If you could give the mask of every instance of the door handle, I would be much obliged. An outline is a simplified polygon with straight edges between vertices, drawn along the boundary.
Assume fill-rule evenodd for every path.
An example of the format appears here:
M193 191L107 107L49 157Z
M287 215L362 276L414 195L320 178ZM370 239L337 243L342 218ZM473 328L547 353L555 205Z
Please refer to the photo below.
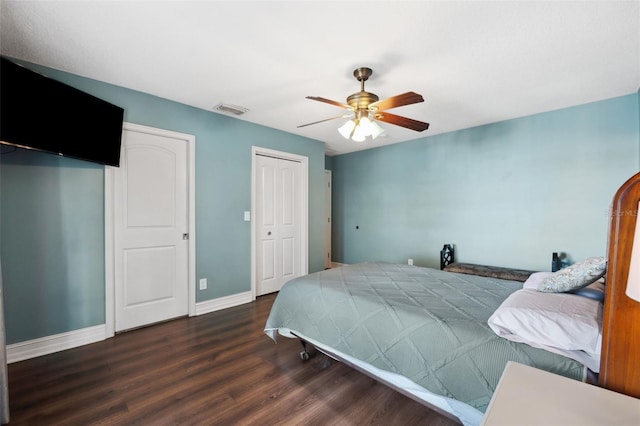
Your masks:
M270 236L271 235L271 231L268 231L267 235Z

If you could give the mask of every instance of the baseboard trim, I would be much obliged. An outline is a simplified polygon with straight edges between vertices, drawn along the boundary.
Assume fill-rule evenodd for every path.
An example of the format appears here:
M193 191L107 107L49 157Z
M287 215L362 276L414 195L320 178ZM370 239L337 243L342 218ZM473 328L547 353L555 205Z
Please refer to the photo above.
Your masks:
M218 298L202 302L196 303L195 315L201 315L224 309L248 303L253 301L252 291L245 292Z
M12 344L6 346L7 360L8 364L41 356L101 341L106 339L106 324L100 325L49 336L23 342ZM253 301L251 291L241 293L196 303L195 315L200 315L248 303Z
M100 341L105 340L106 336L106 325L100 325L49 336L28 341L12 344L6 346L7 358L7 363L12 363L53 353Z

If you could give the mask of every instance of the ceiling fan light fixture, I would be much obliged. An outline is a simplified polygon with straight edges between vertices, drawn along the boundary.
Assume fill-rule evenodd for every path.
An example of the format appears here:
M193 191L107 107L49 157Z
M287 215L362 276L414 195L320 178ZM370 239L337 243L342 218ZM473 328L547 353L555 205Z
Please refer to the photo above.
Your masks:
M366 116L356 119L352 119L343 124L338 130L341 135L346 139L352 140L356 142L364 142L369 135L373 139L375 139L383 133L384 133L384 129L377 123Z
M355 127L355 121L352 119L350 119L339 128L338 131L345 139L350 139Z
M355 134L355 132L351 139L352 141L357 142L365 142L366 138L366 137L361 134Z
M370 132L369 132L372 137L372 139L375 139L379 136L383 134L385 130L374 120L370 120Z
M352 133L351 140L358 142L364 142L367 136L369 136L368 131L369 129L367 123L369 120L365 118L358 120Z

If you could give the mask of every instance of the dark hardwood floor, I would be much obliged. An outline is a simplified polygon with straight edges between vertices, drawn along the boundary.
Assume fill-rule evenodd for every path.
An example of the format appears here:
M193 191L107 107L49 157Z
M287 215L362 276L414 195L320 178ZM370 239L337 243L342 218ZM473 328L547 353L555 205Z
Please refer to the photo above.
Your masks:
M263 333L263 327L276 294L259 297L255 302L196 317L179 319L119 334L108 340L12 364L8 366L11 425L270 425L274 424L309 425L407 425L416 424L448 426L458 424L364 375L313 350L310 361L304 362L298 357L302 347L298 341L281 337L277 345Z

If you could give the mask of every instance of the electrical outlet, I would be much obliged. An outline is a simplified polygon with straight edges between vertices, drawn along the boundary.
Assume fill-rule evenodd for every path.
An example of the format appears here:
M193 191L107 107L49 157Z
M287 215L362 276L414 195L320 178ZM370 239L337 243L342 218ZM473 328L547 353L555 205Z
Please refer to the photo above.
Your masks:
M207 279L205 278L201 278L199 281L199 288L200 290L204 290L207 289Z
M408 265L413 265L413 260L414 259L410 258L408 260Z

